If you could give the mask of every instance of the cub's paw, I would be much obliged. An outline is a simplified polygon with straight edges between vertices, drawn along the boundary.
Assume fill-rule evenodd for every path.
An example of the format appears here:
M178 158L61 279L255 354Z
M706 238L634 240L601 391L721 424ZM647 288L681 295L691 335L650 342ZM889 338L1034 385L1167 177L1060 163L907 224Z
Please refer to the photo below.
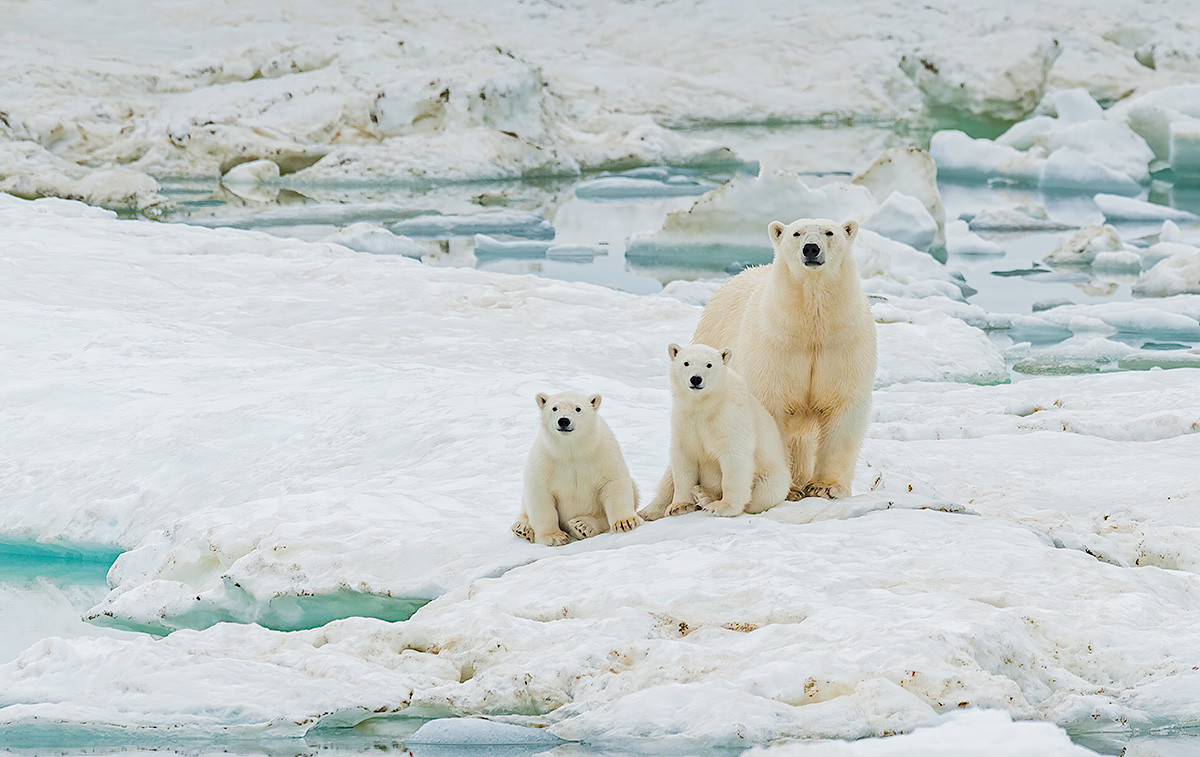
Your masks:
M797 501L802 499L807 496L804 492L806 487L800 487L794 486L790 489L786 499L788 501Z
M665 508L651 504L640 510L636 514L645 522L657 520L665 516Z
M640 517L636 515L633 517L616 521L612 523L611 530L614 532L628 532L640 526L645 521Z
M717 516L726 517L734 517L744 512L744 506L740 506L734 503L723 500L712 501L706 502L700 506L706 513Z
M673 516L696 511L700 508L698 505L692 502L675 502L670 505L665 513L669 516Z
M517 536L531 543L535 541L535 533L532 527L525 520L519 520L513 524L511 531Z
M562 531L553 531L548 533L537 541L537 543L548 546L562 546L568 544L570 539L567 533Z
M596 535L598 533L591 524L587 522L584 518L577 517L568 521L567 526L570 533L579 539L585 539Z
M693 488L692 492L693 498L697 506L703 509L713 502L716 497L699 485Z
M807 497L817 497L829 499L833 499L847 496L849 493L845 487L837 484L831 484L811 483L803 486L803 494Z

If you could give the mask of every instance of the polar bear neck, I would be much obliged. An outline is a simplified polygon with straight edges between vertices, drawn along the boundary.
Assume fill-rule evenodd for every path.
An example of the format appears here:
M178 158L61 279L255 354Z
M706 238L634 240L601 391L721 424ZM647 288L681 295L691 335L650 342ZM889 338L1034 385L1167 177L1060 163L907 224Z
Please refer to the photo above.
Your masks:
M835 268L796 275L785 262L777 260L772 264L772 270L764 288L761 302L769 319L781 321L786 331L802 330L811 333L823 333L843 326L847 321L856 317L866 308L866 300L862 292L856 266L852 257L847 256ZM805 320L801 323L791 317L798 302L804 305Z

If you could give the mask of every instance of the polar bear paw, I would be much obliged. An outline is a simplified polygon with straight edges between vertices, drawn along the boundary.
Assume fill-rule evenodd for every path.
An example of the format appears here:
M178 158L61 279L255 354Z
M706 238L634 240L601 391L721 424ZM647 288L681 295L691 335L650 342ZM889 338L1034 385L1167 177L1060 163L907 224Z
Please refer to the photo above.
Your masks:
M553 531L548 533L543 537L537 540L537 543L549 546L562 546L568 544L570 540L568 533L561 531Z
M802 489L803 497L818 497L828 499L833 499L847 496L849 493L845 487L838 484L824 484L815 482L805 485Z
M798 501L802 499L806 496L805 491L806 487L792 486L786 498L787 501Z
M715 501L708 501L699 506L707 513L716 516L727 517L734 517L743 513L745 508L734 503L722 499Z
M528 522L522 519L515 522L512 527L512 532L517 536L531 543L535 541L535 532Z
M616 521L612 524L611 529L614 532L628 532L640 526L645 521L639 516L636 515L632 517Z
M596 535L597 531L585 518L577 517L568 521L567 525L568 531L578 539L585 539Z
M698 505L692 502L675 502L670 505L666 512L667 516L673 516L696 511L700 508Z

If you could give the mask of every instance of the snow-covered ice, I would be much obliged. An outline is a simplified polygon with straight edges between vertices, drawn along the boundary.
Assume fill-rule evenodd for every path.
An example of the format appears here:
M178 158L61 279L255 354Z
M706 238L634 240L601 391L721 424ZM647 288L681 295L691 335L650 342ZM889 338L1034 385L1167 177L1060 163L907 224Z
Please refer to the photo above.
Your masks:
M165 638L45 640L0 670L0 729L51 721L66 729L96 724L252 734L302 732L316 723L349 725L394 712L423 716L494 715L568 739L627 746L652 737L680 747L751 745L783 737L855 738L911 730L965 704L1051 721L1073 730L1147 728L1194 719L1190 659L1199 654L1200 534L1189 520L1200 415L1193 390L1200 369L1049 378L993 387L952 382L1004 380L1003 363L983 332L937 310L935 295L880 300L881 384L853 498L841 509L808 500L731 522L692 514L549 551L508 535L536 390L567 386L599 391L635 477L648 490L665 461L667 395L660 357L662 343L688 337L700 310L670 297L636 297L585 285L425 266L398 256L361 256L340 246L283 240L257 233L125 221L70 202L5 200L4 299L10 385L23 401L5 406L5 533L26 538L101 540L129 548L110 573L114 588L95 610L119 624L176 631ZM403 624L359 617L288 633L216 620L263 621L283 628L304 624L303 596L323 597L340 614L370 611L373 600L434 598ZM895 277L926 254L867 235L863 276L902 290L926 279ZM1192 298L1163 299L1162 328L1199 328ZM1145 324L1150 314L1095 309L1112 324ZM987 380L965 369L971 354L985 360ZM168 678L181 697L156 693Z

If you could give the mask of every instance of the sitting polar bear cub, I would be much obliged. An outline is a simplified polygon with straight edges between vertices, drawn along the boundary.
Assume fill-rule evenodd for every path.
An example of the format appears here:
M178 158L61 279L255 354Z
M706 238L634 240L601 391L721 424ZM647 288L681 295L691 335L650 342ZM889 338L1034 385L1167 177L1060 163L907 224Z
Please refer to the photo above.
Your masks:
M701 508L714 515L727 516L762 512L784 501L792 484L787 454L776 423L737 373L727 367L732 352L697 344L682 348L672 343L668 349L671 360L671 386L673 403L670 468L664 476L654 501L640 513L647 521Z
M725 285L708 301L693 337L693 342L733 348L733 367L744 377L746 384L778 424L791 458L792 490L788 498L811 496L833 498L849 496L858 453L868 426L876 364L876 328L852 253L858 223L804 218L786 225L774 220L767 228L775 252L772 264L746 269Z
M602 400L599 394L589 396L568 392L549 396L542 392L535 396L541 412L540 429L525 466L522 511L512 528L516 535L529 541L552 546L565 545L571 537L582 539L611 530L615 532L630 531L644 522L636 513L637 493L616 439L608 425L596 414Z

